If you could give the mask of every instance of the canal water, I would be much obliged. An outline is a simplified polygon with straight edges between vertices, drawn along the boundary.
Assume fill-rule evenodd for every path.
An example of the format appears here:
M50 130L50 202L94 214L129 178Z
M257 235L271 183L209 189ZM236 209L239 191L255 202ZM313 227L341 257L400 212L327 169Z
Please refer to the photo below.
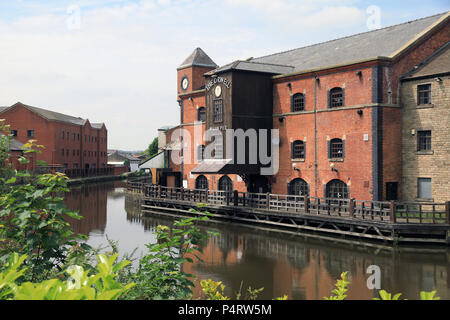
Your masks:
M318 300L330 295L336 280L343 271L348 271L351 282L347 299L371 299L377 296L376 292L368 288L367 279L371 276L367 272L368 267L374 265L379 267L381 272L381 287L389 292L402 293L402 298L418 300L420 291L429 291L436 290L441 299L450 299L450 249L443 247L400 247L394 248L386 244L351 241L341 238L325 238L319 235L286 233L279 230L258 229L254 227L225 223L209 223L204 229L218 231L219 235L211 238L204 249L203 262L197 262L184 266L185 271L197 276L195 295L200 297L199 279L211 279L222 282L226 286L225 294L233 298L240 290L244 296L247 288L265 288L259 296L260 299L272 299L286 294L292 300ZM70 209L79 211L84 219L72 223L75 232L90 236L88 243L95 247L108 245L108 238L117 241L121 254L130 253L136 249L134 257L138 258L146 252L146 244L157 242L154 231L158 225L172 226L174 218L157 215L141 216L138 198L125 192L125 185L122 181L73 188L66 198L66 204Z

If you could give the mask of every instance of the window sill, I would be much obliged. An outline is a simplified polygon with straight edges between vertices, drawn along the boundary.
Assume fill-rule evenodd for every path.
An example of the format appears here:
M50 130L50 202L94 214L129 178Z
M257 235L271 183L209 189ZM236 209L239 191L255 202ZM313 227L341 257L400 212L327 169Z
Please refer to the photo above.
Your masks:
M416 109L422 109L433 108L434 106L434 104L420 104L422 105L418 105L417 104Z
M329 159L329 162L344 162L344 159L342 158L333 158Z
M420 202L434 202L434 199L433 198L429 199L417 198L415 198L415 201Z
M291 159L292 162L305 162L305 159L301 159L297 158L295 159Z
M417 151L416 154L419 155L434 155L434 150L430 150L426 151Z

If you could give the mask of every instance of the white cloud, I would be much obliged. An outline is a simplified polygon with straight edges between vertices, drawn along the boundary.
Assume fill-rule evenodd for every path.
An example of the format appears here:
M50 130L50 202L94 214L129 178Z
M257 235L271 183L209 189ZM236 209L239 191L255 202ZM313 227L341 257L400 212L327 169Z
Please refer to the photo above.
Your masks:
M277 52L333 37L339 32L351 34L361 20L361 11L352 5L354 1L313 0L224 0L144 0L138 1L102 0L65 1L66 7L59 1L47 1L39 6L34 3L32 9L35 13L0 21L0 52L1 56L0 73L0 105L10 105L18 101L74 115L88 118L93 122L105 122L109 131L109 141L112 148L133 149L146 148L157 134L157 127L179 123L179 107L176 101L176 67L197 47L202 47L217 64L222 65L234 60ZM73 4L80 5L80 29L72 30L67 29L67 7Z

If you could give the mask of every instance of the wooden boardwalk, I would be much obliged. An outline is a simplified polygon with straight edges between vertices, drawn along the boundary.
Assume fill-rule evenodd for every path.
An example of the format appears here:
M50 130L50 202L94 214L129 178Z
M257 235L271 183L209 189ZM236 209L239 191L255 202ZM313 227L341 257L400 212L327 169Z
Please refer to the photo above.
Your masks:
M437 243L450 245L450 202L442 203L406 203L379 201L361 201L353 199L330 199L289 195L265 194L203 190L196 190L180 188L169 188L150 184L129 182L128 191L143 195L142 212L147 213L175 215L204 215L207 210L214 219L269 226L276 228L285 228L303 231L326 233L341 236L353 237L393 242L397 243L406 242Z

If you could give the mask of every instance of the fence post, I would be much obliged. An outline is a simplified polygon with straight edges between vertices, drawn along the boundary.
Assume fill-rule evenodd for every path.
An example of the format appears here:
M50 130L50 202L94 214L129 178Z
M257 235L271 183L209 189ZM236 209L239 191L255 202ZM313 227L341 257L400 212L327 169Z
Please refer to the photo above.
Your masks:
M450 226L450 201L447 201L445 204L446 220L446 224L449 224Z
M392 223L396 223L395 208L395 203L394 201L390 201L390 222Z
M266 193L266 206L269 211L270 209L270 193Z
M234 200L233 198L234 202L234 206L238 206L238 191L236 190L234 190Z
M305 213L309 213L309 206L310 200L308 196L306 196L305 195L304 200Z
M181 201L184 201L184 189L183 185L180 189L180 193Z
M354 198L351 198L349 202L349 212L350 218L354 218L354 214L355 200Z
M161 185L158 185L158 191L157 198L161 198Z

